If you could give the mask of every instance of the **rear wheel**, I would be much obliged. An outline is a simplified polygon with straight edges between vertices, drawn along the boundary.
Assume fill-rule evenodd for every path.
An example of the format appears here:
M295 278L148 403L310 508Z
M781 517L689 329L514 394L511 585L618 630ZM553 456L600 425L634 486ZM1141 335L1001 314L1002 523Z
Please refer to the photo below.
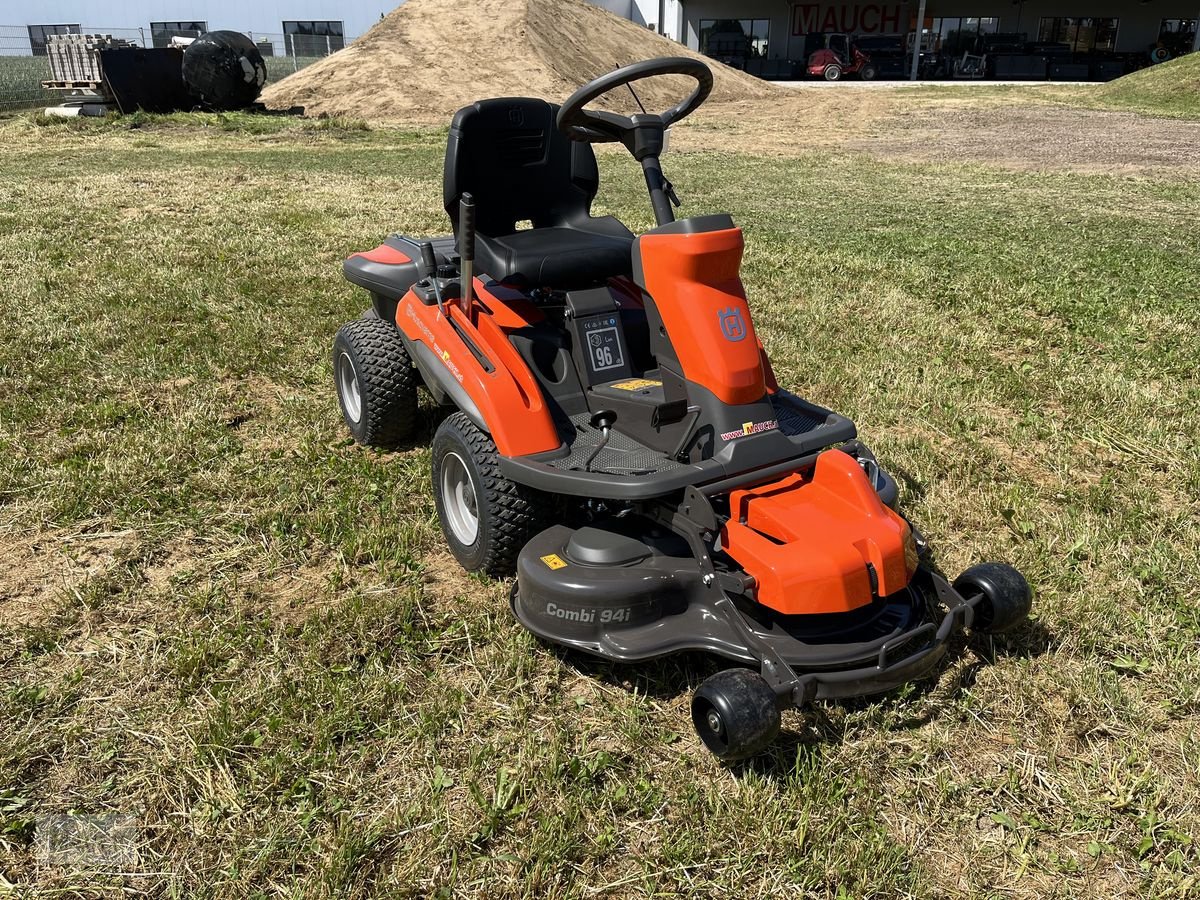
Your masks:
M860 78L867 81L874 80L877 75L877 68L873 65L868 65L863 67L860 73Z
M460 411L443 420L435 433L432 450L432 475L434 496L441 527L452 554L466 570L483 572L493 577L504 577L514 573L517 555L532 535L548 525L549 502L546 496L506 478L500 470L499 455L491 438Z
M823 72L823 76L826 81L837 81L841 79L843 72L842 67L837 64L831 64L826 66Z
M954 582L954 589L966 599L982 594L982 599L975 608L974 627L977 631L994 634L1009 631L1027 619L1032 605L1031 590L1024 576L1014 567L998 563L983 563L968 568Z
M358 443L369 446L390 449L400 445L411 437L416 427L418 402L417 393L419 377L395 326L376 317L364 317L341 326L335 338L333 350L333 367L336 390L344 421Z
M693 696L691 712L694 726L704 745L723 762L730 762L745 759L762 751L774 740L780 731L781 719L774 691L758 673L745 669L729 669L717 673L704 681Z

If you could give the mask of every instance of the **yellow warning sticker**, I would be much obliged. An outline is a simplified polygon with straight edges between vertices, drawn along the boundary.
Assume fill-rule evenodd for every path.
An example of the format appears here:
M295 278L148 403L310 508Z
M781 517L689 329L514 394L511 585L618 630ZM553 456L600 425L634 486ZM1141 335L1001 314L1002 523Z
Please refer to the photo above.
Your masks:
M541 561L550 569L555 570L563 568L567 566L566 562L556 554L552 554L540 557Z
M662 382L658 380L644 379L633 379L623 382L613 383L610 387L620 390L627 391L636 391L649 388L662 386Z

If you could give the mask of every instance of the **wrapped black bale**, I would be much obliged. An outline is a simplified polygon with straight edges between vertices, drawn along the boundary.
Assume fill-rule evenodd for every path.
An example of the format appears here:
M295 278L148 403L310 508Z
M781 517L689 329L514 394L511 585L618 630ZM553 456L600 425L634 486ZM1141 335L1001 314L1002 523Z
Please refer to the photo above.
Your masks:
M255 44L245 34L222 30L205 33L190 44L185 51L182 64L184 80L190 90L204 105L217 110L239 109L249 105L257 99L266 80L266 67L262 56Z

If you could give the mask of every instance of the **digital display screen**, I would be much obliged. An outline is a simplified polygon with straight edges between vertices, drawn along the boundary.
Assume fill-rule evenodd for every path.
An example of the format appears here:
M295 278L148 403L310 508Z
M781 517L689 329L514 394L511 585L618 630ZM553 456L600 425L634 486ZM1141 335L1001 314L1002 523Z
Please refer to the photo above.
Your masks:
M596 320L585 322L584 326L587 337L587 347L589 362L593 371L598 373L607 370L624 367L624 362L621 344L615 318L606 317Z

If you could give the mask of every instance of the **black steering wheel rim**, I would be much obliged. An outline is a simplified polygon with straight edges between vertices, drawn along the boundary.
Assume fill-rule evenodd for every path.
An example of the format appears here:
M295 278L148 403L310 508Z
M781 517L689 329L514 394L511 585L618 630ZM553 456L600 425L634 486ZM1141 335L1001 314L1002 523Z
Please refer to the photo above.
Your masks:
M556 126L571 139L593 143L618 142L637 125L633 118L610 112L587 110L586 105L611 90L651 77L662 75L683 75L693 77L698 84L689 96L657 116L665 129L693 112L709 97L713 87L713 73L703 61L688 57L663 57L630 64L601 76L582 86L563 102L556 117Z

